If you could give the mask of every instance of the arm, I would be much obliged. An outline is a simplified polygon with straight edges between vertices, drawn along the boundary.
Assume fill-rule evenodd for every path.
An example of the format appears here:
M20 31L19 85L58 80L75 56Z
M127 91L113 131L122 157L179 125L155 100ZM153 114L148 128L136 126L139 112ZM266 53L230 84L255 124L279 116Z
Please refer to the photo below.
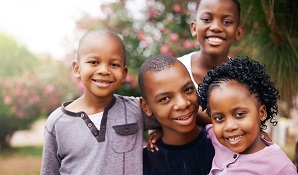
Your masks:
M148 142L147 147L148 151L154 152L155 150L157 151L159 150L157 146L155 144L159 138L160 139L162 136L162 129L158 130L155 130L152 132L147 133L149 134L148 137Z
M57 146L56 137L45 128L44 138L44 142L42 159L42 163L40 175L56 174L60 174L59 170L60 168L60 161L57 155Z

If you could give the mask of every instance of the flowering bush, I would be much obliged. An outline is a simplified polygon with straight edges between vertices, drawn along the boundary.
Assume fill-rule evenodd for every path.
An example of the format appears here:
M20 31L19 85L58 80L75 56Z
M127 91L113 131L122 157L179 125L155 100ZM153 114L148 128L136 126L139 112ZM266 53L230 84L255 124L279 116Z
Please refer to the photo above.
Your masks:
M19 130L28 129L34 121L41 117L46 116L56 108L59 107L64 100L70 100L79 94L75 86L69 78L69 67L63 62L51 59L52 58L37 58L24 47L18 44L10 37L0 34L0 59L1 57L0 85L0 149L5 149L10 147L10 139L15 131Z

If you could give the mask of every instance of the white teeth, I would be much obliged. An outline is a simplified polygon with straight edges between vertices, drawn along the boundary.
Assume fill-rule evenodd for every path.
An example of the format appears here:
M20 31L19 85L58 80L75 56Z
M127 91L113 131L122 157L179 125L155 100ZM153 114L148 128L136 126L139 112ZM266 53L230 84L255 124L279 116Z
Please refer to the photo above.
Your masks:
M100 81L96 80L95 82L97 83L106 84L110 84L111 82L104 81Z
M214 37L211 37L207 38L208 41L216 43L219 43L223 41L222 39Z
M241 137L242 139L242 136L238 136L238 137L231 138L227 138L228 141L231 142L235 142L239 140Z
M190 118L192 116L190 116L183 118L178 118L180 119L176 118L172 120L186 120Z

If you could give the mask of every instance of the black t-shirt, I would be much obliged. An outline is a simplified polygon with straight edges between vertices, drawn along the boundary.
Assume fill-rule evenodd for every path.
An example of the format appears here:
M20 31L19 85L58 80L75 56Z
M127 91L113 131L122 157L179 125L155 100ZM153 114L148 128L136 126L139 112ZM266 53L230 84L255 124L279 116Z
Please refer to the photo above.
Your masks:
M162 139L159 139L156 144L160 151L149 152L146 147L143 150L143 171L144 175L207 175L211 169L213 157L214 157L214 148L209 138L207 138L207 131L202 127L200 134L191 142L187 144L178 146L174 145L168 145L163 142Z

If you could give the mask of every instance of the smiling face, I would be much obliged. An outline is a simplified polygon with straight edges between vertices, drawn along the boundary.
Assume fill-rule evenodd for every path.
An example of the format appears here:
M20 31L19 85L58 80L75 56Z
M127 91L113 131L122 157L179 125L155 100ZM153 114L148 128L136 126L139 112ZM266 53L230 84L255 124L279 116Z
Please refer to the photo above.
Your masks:
M197 131L195 127L196 125L196 117L198 109L197 99L197 95L196 90L192 81L185 67L179 62L177 62L169 68L157 72L149 71L145 72L144 77L144 94L146 97L146 99L142 98L141 101L142 108L147 115L150 116L153 114L157 120L161 123L163 130L164 136L169 135L172 140L170 141L173 145L174 139L182 135L185 137L195 137Z
M114 92L126 78L127 71L127 67L125 67L124 58L125 60L125 52L122 43L118 40L112 37L107 35L108 36L98 36L90 37L84 44L84 49L81 54L79 61L74 61L72 65L76 77L80 78L84 86L84 96L99 98L97 97L106 98L109 100L112 98Z
M236 81L229 81L227 82L223 82L218 86L214 87L211 91L209 95L209 106L211 115L212 123L214 127L214 132L219 142L227 147L233 151L238 153L249 154L253 153L262 149L266 146L264 144L261 140L259 135L260 133L260 127L261 121L265 120L267 115L265 105L260 105L257 99L255 94L250 93L245 85L237 83Z
M207 54L213 56L218 56L222 55L227 56L230 48L234 41L234 39L239 40L241 39L244 33L244 28L238 25L239 21L239 13L236 4L231 0L202 0L199 5L197 10L196 17L196 21L192 21L190 25L192 35L196 37L200 44L200 47L203 54Z

